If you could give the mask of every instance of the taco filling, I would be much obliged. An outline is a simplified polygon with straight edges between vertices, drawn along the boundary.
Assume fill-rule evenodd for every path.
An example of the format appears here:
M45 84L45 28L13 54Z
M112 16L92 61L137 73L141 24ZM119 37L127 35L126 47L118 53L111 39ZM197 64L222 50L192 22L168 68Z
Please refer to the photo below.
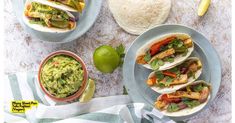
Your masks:
M29 19L29 23L34 24L38 24L47 27L52 28L69 29L73 29L75 25L75 21L74 18L70 17L66 12L49 6L48 5L44 5L36 2L30 2L32 3L28 4L26 8L24 13L27 18Z
M165 110L168 112L176 112L186 108L193 108L205 102L206 102L207 99L210 93L210 86L209 86L204 83L198 83L196 84L190 85L183 89L181 89L173 93L167 94L163 94L155 103L155 107L160 110L162 111Z
M153 69L157 69L161 66L163 66L165 62L170 62L170 63L174 62L174 58L178 55L182 55L183 56L187 55L188 51L188 48L193 47L193 42L191 38L189 38L185 40L180 39L175 36L172 36L165 39L154 44L146 51L145 50L145 54L138 56L136 62L139 64L150 64L150 65Z
M160 71L155 72L155 74L149 78L148 77L147 84L150 86L156 86L161 88L168 87L176 85L184 84L187 83L190 78L196 79L195 75L197 71L201 69L202 68L202 64L201 64L200 60L190 59L179 65L168 70Z
M85 4L84 0L47 0L49 1L56 2L58 4L62 4L70 7L74 9L80 11L78 12L82 12L83 8L84 10Z

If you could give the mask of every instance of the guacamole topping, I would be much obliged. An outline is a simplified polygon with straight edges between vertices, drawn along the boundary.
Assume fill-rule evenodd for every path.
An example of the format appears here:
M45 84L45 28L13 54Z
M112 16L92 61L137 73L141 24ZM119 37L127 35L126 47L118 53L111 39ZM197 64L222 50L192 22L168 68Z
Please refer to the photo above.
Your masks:
M69 56L61 55L57 55L59 56L55 56L48 60L42 67L41 76L41 80L42 84L50 94L58 98L62 98L67 97L75 93L80 88L84 78L84 71L80 62L79 62L75 59Z
M44 5L36 2L32 2L32 3L28 5L25 11L25 16L27 16L30 21L28 21L32 24L38 24L43 26L59 28L64 29L71 29L75 26L75 22L73 18L69 16L66 12L49 6L48 5Z

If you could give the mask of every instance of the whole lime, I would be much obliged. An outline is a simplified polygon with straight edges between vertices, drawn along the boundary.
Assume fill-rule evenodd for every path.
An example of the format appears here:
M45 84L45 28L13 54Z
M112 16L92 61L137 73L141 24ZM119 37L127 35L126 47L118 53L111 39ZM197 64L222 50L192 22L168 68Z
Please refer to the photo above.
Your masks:
M95 67L100 71L103 73L111 73L119 66L121 58L120 60L120 58L116 50L112 47L107 45L103 45L103 46L98 47L95 51L93 55L93 59Z

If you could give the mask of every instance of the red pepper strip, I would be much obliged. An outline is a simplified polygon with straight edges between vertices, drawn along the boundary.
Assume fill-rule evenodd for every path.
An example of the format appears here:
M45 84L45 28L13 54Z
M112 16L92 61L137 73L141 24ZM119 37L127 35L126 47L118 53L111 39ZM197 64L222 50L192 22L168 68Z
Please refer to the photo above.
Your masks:
M176 103L177 103L181 102L181 98L168 98L167 94L164 94L161 96L161 100L163 100L169 103L173 103L171 102Z
M150 52L151 56L152 56L159 52L159 51L161 47L162 46L167 44L172 41L172 40L176 38L176 36L172 36L170 37L169 37L157 43L153 44L150 48Z
M178 77L177 76L175 73L167 71L163 71L162 73L167 76L169 76L174 78Z

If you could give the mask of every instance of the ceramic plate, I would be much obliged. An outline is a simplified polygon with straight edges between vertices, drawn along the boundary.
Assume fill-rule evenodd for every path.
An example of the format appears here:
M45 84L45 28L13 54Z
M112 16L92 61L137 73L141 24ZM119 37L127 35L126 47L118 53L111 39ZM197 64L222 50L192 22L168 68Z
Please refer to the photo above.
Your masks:
M130 47L127 52L124 60L123 69L123 80L128 92L132 99L136 102L142 102L147 104L153 107L153 105L156 99L160 94L154 91L149 87L147 86L146 82L145 82L147 78L151 71L151 70L147 69L142 66L135 63L135 59L137 50L146 43L155 39L162 35L170 33L186 33L190 35L194 41L195 45L195 48L191 56L195 56L199 58L202 62L203 66L203 70L201 75L198 80L201 79L211 83L212 87L212 97L208 104L214 99L218 91L220 85L221 79L221 66L219 57L216 51L209 42L207 38L200 33L195 30L185 26L181 25L161 25L163 26L158 26L151 29L145 32L136 39ZM171 117L172 119L177 120L183 120L188 118L197 113L191 115L182 117L175 118Z
M29 26L25 25L22 19L24 9L24 5L26 0L11 0L15 13L21 24L24 28L28 32L33 36L38 38L43 41L52 42L62 42L60 43L68 42L72 41L83 35L84 33L88 31L95 21L98 15L102 4L102 0L86 0L86 6L82 14L79 15L79 20L77 21L77 25L76 29L70 32L60 34L56 33L48 33L37 31L28 27Z

